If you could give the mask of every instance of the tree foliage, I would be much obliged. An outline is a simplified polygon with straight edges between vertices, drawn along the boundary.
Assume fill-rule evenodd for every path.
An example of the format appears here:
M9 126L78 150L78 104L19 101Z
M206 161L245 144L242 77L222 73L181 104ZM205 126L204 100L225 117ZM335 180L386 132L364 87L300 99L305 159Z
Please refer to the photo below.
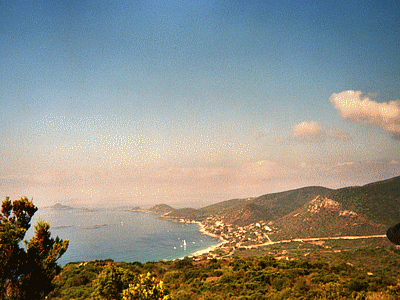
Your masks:
M113 291L109 284L114 277L116 287L121 290L119 283L123 277L117 274L131 274L134 278L129 280L129 287L123 289L119 295L117 293L107 299L146 299L197 300L211 299L215 300L262 299L274 300L283 299L315 299L326 300L349 299L378 299L392 300L399 299L400 291L400 281L397 275L388 270L387 272L379 272L379 266L373 274L365 269L366 264L362 264L363 268L358 268L348 263L333 264L301 260L279 260L268 255L260 257L250 257L223 259L217 261L207 260L192 261L189 267L188 260L169 262L150 262L145 264L97 261L81 263L71 263L65 266L62 273L55 281L58 287L49 295L49 299L90 299L90 295L96 299L106 299L94 297L93 289L102 285L104 290ZM400 254L387 248L380 256L394 256L389 265L400 266ZM88 278L95 278L90 285L86 283Z
M69 240L62 240L57 237L54 240L49 232L50 226L47 222L39 221L35 226L35 233L33 238L29 242L25 241L25 247L21 249L21 243L27 231L30 227L30 222L37 209L33 203L26 198L12 201L7 197L2 203L0 217L0 291L2 299L44 299L47 294L51 291L52 287L51 282L56 274L61 270L56 261L67 251Z
M123 291L123 299L126 300L166 300L170 299L165 290L164 286L163 281L157 282L155 276L148 272L147 275L140 275L138 282L134 284L129 284L129 287Z
M122 299L121 294L124 289L128 288L129 284L133 279L134 275L128 271L110 264L102 270L102 271L93 282L94 291L92 295L93 299L104 299L115 300Z

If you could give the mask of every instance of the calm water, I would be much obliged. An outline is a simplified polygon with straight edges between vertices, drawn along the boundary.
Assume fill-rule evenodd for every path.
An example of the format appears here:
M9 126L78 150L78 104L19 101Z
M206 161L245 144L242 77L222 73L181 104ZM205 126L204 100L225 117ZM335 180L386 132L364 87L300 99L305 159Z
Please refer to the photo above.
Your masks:
M185 257L194 252L219 243L218 240L200 233L196 224L184 224L158 219L157 215L122 210L100 210L92 211L76 209L68 210L56 210L41 208L34 216L31 228L27 234L26 239L30 238L33 234L33 228L39 218L50 223L50 230L53 237L58 236L62 239L69 239L70 243L68 250L58 262L62 265L72 262L111 258L115 261L121 261L132 262L137 261L142 262L162 260L168 260ZM182 244L186 243L186 247Z

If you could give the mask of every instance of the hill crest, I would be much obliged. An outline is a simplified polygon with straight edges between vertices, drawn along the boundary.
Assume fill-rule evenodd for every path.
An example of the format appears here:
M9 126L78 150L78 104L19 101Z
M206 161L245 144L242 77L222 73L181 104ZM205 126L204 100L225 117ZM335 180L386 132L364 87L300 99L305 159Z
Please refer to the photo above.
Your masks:
M242 199L233 199L221 202L198 209L188 208L175 210L168 214L166 218L176 220L192 220L209 223L212 229L212 222L221 222L230 226L237 227L251 226L257 223L270 224L274 229L270 237L276 236L276 238L293 237L332 236L355 235L384 234L388 227L399 222L400 218L400 176L362 186L347 187L335 190L316 186L307 187L278 193L263 195L259 197Z
M149 211L157 214L164 214L169 213L175 209L170 206L166 204L158 204L156 205L155 205L150 208L149 207Z

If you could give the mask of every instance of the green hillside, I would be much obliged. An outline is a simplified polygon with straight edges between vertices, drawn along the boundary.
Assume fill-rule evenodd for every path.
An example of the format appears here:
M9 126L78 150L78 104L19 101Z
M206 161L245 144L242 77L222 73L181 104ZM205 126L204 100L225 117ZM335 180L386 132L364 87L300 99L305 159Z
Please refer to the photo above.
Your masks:
M262 220L267 221L272 221L284 216L297 209L317 196L326 194L333 190L322 187L307 187L303 188L277 193L263 195L255 198L241 199L231 200L209 206L200 210L200 211L209 213L202 215L219 215L226 223L241 226L245 226Z
M167 216L174 218L183 218L192 219L200 221L204 220L208 217L217 216L226 223L241 226L245 226L258 221L263 220L269 221L277 219L297 209L317 196L327 194L333 190L322 187L306 187L298 189L277 193L264 195L256 198L238 199L233 199L221 202L198 209L179 209L172 212Z
M199 209L199 213L202 215L210 215L218 213L226 213L232 210L233 210L241 205L252 201L252 197L247 199L233 199L224 201L204 207Z
M389 227L399 222L400 220L400 176L389 179L369 184L359 187L350 187L332 191L327 197L336 201L343 205L344 209L354 211L365 216L369 219L374 222L383 224Z
M165 217L169 218L170 219L181 219L197 220L195 221L199 220L198 213L198 212L196 209L192 208L184 208L180 209L176 209L165 215Z
M252 202L245 203L231 210L224 213L224 219L223 219L225 223L231 224L239 226L245 226L254 223L258 222L261 220L271 220L273 217L265 206L259 205L251 201Z
M284 216L299 208L309 201L313 199L317 196L322 196L332 191L333 190L323 187L312 186L278 193L271 194L267 194L259 197L254 200L254 203L264 207L264 208L268 213L271 216L270 219L276 219Z
M263 195L255 198L239 199L233 199L214 204L197 210L189 208L174 210L167 216L172 219L186 219L200 221L210 220L209 225L218 220L233 226L248 226L257 222L272 223L275 229L270 235L273 240L280 238L295 238L354 235L367 235L384 234L387 228L400 221L400 176L391 179L373 183L358 187L351 187L334 190L323 187L313 186L277 193ZM321 205L317 213L309 213L313 205ZM335 203L333 207L326 203ZM315 204L316 199L321 202Z
M177 218L177 219L181 218L194 220L201 221L205 219L210 216L217 214L221 216L233 210L241 204L247 201L244 199L231 199L214 204L198 209L191 208L187 208L177 209L168 214L168 218Z
M277 240L297 238L318 237L352 236L375 235L381 235L385 234L387 227L381 224L372 222L363 216L352 211L344 210L342 205L338 202L324 197L319 197L307 203L299 209L279 219L273 223L274 232L269 235L272 240Z

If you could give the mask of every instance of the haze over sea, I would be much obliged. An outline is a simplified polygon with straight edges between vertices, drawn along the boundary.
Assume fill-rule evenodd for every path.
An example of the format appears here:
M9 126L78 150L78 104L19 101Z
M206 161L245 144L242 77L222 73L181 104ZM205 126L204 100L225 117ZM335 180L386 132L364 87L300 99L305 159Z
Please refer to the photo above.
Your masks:
M27 241L33 234L33 228L39 218L50 223L50 230L53 237L58 236L62 239L69 239L70 243L67 251L58 262L61 266L71 262L86 261L100 259L112 259L116 261L132 262L137 261L141 262L178 259L187 256L195 252L220 243L217 239L201 234L197 224L185 224L159 219L158 215L130 211L122 208L116 209L103 209L89 210L79 209L57 210L46 208L39 208L32 220L32 225L26 236Z

